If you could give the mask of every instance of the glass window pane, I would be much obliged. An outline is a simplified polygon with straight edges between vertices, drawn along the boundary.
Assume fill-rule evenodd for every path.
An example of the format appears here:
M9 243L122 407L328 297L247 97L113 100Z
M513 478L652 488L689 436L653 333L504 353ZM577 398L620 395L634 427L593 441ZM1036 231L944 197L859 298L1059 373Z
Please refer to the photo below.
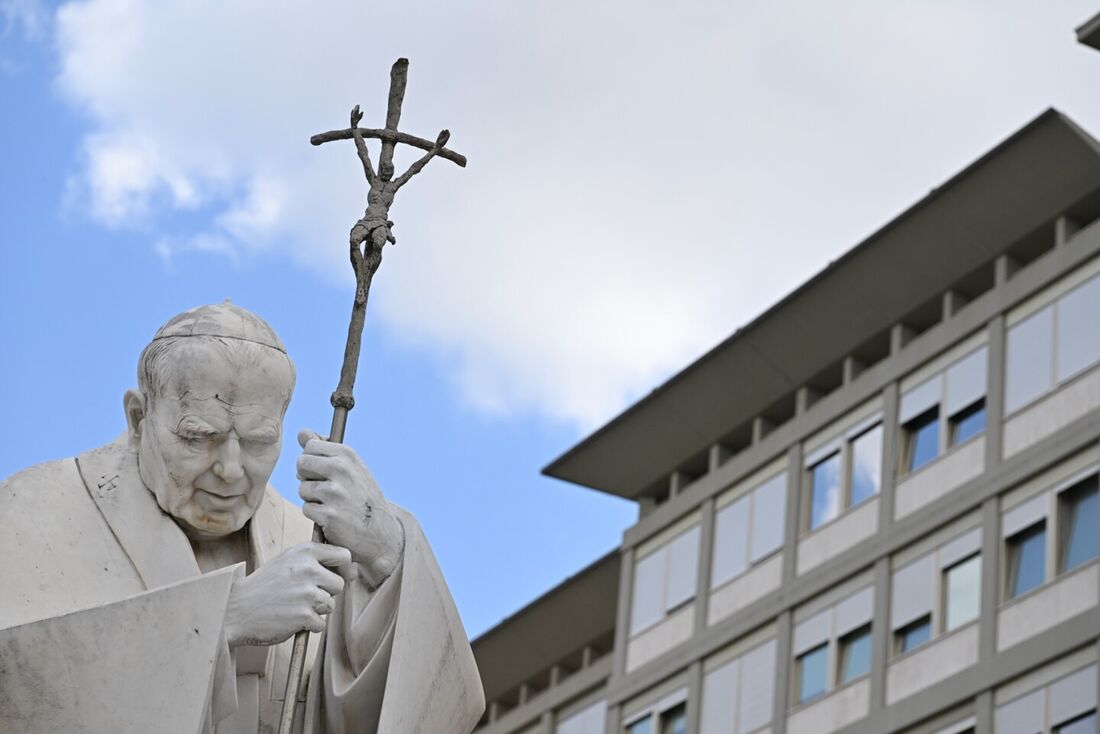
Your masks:
M772 718L777 647L776 641L772 640L745 654L741 662L743 674L741 679L740 696L738 704L740 732L754 732L769 722ZM703 727L702 732L722 731Z
M700 528L695 526L668 543L668 570L665 612L673 610L696 595Z
M1058 382L1062 381L1100 361L1100 330L1096 325L1096 318L1100 311L1100 277L1096 277L1061 297L1057 305L1056 365Z
M840 642L841 666L841 683L846 683L870 672L871 648L871 636L869 626L846 635Z
M662 548L637 561L635 565L631 612L631 634L635 633L655 623L663 617L664 573L665 575L666 549Z
M911 624L897 632L898 646L899 653L905 653L923 644L931 639L931 624L930 617L926 617Z
M652 716L647 716L631 724L626 729L627 734L652 734Z
M660 719L661 723L660 734L685 734L686 730L686 703L681 703L661 714Z
M782 546L785 520L786 475L782 474L768 481L753 491L750 556L752 562L757 561Z
M956 445L962 443L984 431L986 422L986 413L984 400L960 412L952 418L951 431L951 445Z
M1045 548L1046 542L1045 523L1039 523L1021 532L1009 539L1010 597L1013 598L1041 585L1045 579Z
M881 475L882 457L882 441L883 431L882 426L878 425L854 439L851 445L851 505L857 505L878 493Z
M1063 493L1062 501L1066 504L1066 511L1063 516L1069 519L1062 557L1062 571L1070 570L1100 556L1100 503L1098 499L1097 480L1094 476L1083 486Z
M822 645L800 656L797 661L799 678L798 702L805 702L825 693L827 682L827 645Z
M731 579L745 570L748 563L749 507L749 497L745 496L724 507L716 513L712 576L711 584L713 588Z
M1012 327L1007 331L1005 390L1006 412L1012 412L1052 388L1053 384L1052 352L1053 348L1053 306L1048 306Z
M840 465L840 454L836 453L812 467L810 472L811 490L811 529L816 528L834 518L839 514L840 506L840 487L839 483Z
M914 471L937 457L939 452L939 423L937 410L932 410L915 419L906 426L908 437L909 451L908 471Z
M1096 712L1092 712L1069 722L1056 726L1054 730L1055 734L1096 734L1098 730L1097 725L1097 716Z
M945 605L946 629L951 630L977 618L980 610L981 572L981 556L975 556L953 566L946 571L946 600Z

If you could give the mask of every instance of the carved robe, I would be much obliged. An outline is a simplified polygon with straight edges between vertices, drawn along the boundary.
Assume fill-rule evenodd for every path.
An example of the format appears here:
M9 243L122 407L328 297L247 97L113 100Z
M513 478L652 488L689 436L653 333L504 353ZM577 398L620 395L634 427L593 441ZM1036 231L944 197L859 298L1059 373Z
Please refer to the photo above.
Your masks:
M123 439L72 459L42 464L18 473L0 486L0 629L108 603L201 574L188 539L139 478L136 456ZM377 732L440 734L471 731L483 711L484 701L477 669L454 604L423 533L411 515L398 510L405 533L405 554L396 572L373 593L361 582L350 582L329 617L325 634L312 635L295 731L310 734ZM221 648L207 711L207 731L216 734L250 734L278 729L292 641L269 647ZM290 546L311 540L312 523L270 487L248 526L251 564L257 567Z

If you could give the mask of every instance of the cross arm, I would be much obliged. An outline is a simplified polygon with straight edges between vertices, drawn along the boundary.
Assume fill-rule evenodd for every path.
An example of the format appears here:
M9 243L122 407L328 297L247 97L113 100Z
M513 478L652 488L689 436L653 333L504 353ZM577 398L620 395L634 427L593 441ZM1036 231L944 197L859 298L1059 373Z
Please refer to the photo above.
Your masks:
M397 143L409 145L427 151L433 150L434 142L402 132L382 129L358 128L363 138L379 139L384 142L391 141ZM311 144L316 146L332 141L353 139L353 133L349 127L348 129L330 131L313 135L310 140ZM462 167L466 166L467 160L465 156L447 148L442 148L435 152L437 156L451 161Z

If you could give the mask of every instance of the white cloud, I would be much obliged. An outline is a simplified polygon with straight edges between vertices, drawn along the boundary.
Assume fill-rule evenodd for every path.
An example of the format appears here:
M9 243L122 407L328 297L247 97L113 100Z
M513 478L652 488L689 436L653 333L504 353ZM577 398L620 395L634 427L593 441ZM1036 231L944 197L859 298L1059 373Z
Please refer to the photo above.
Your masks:
M351 105L362 104L368 125L381 125L389 65L400 54L413 60L402 127L429 138L449 126L453 147L471 158L467 171L440 160L402 192L392 213L400 245L386 256L385 287L372 309L394 335L433 353L452 370L465 398L482 409L504 413L529 410L591 428L761 310L1052 101L1097 118L1092 92L1100 60L1074 46L1071 29L1093 11L1083 0L1052 9L1021 2L895 4L864 0L838 5L806 1L760 4L698 2L410 3L373 7L348 0L318 6L211 0L184 3L85 0L58 11L59 90L92 121L81 178L95 218L113 227L142 222L162 208L210 210L209 229L163 238L156 247L168 258L196 248L241 257L265 251L289 254L302 264L346 277L345 234L365 204L361 171L348 142L309 147L311 133L344 126Z
M44 33L48 24L48 14L42 2L38 0L0 0L0 16L3 22L4 33L19 32L29 39L37 39Z

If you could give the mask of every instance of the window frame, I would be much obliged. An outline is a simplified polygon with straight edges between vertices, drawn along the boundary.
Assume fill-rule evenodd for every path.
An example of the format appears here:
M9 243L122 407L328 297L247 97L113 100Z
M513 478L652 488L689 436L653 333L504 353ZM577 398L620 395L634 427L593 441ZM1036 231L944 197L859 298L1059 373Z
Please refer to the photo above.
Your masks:
M885 429L882 412L878 411L852 426L835 439L826 443L811 453L812 461L804 460L802 473L804 486L800 528L800 534L807 535L818 531L842 517L847 513L881 495L883 484L883 468L885 461ZM871 495L857 503L853 503L853 488L855 448L856 442L876 430L880 431L878 446L879 456L879 470L875 490ZM817 524L813 525L814 489L814 469L836 458L838 463L837 474L838 493L836 513Z
M677 612L698 600L701 594L698 581L701 550L701 522L695 522L679 532L673 535L645 556L634 560L631 575L630 613L627 638L632 639L660 624ZM642 626L635 627L638 580L638 567L643 562L657 554L662 554L661 570L660 605L662 612L658 618ZM690 595L674 604L669 603L669 584L671 570L670 547L677 541L692 532L696 533L694 548L695 558L694 578Z
M806 650L795 658L794 672L795 670L794 705L799 706L824 698L831 692L830 684L829 651L831 641L827 641ZM803 697L802 685L804 681L805 659L810 656L819 653L824 654L824 659L821 666L822 676L821 690L810 697Z
M1100 558L1100 553L1079 561L1073 567L1067 567L1069 549L1075 527L1075 520L1081 503L1089 494L1097 497L1097 501L1100 505L1100 476L1094 473L1077 481L1057 492L1056 502L1057 506L1057 533L1055 555L1055 576L1059 577L1072 572ZM1097 524L1096 530L1100 533L1100 508L1098 508L1097 517L1093 519Z
M940 635L948 634L964 627L980 619L981 615L982 578L985 570L982 563L981 550L953 561L950 565L941 567L939 571L941 583L940 592ZM978 565L977 578L977 592L978 606L974 616L953 626L950 623L950 615L951 589L950 578L951 572L975 561Z
M976 410L987 411L989 384L988 374L990 362L989 342L985 340L957 356L917 384L910 387L899 399L904 400L905 396L934 381L938 381L938 397L936 401L898 425L899 447L895 476L900 480L916 473L933 464L951 452L986 435L988 428L988 412L981 430L960 441L955 441L956 429L962 418ZM984 352L984 370L981 394L949 412L951 375L953 369L967 360L975 357L980 352ZM926 425L928 421L921 421L934 412L938 423L936 434L936 454L919 466L911 468L918 430L914 424Z
M1046 585L1051 580L1047 571L1047 561L1049 556L1050 530L1049 517L1044 517L1018 530L1003 539L1003 545L1005 556L1005 576L1003 588L1003 599L1007 602L1022 598ZM1014 593L1016 576L1020 569L1020 558L1022 551L1022 545L1026 538L1040 533L1044 536L1040 547L1043 554L1042 561L1042 578L1038 583L1018 593Z
M906 655L936 640L933 624L933 616L931 612L919 617L892 631L893 640L894 658ZM927 638L908 648L904 646L908 634L915 630L924 627L928 629Z
M1019 318L1005 328L1006 351L1004 357L1006 376L1003 388L1003 396L1005 408L1003 418L1008 419L1026 410L1063 387L1100 366L1100 359L1061 377L1059 375L1059 349L1060 307L1064 299L1100 279L1100 273L1093 273ZM1007 374L1009 367L1009 342L1012 330L1040 315L1049 309L1049 344L1050 352L1047 356L1049 378L1047 386L1036 394L1009 408L1009 384Z
M838 637L837 642L837 659L836 688L847 685L870 675L873 667L872 632L872 623L869 622ZM868 656L867 669L863 672L850 678L845 677L846 669L853 643L865 638L868 646Z

